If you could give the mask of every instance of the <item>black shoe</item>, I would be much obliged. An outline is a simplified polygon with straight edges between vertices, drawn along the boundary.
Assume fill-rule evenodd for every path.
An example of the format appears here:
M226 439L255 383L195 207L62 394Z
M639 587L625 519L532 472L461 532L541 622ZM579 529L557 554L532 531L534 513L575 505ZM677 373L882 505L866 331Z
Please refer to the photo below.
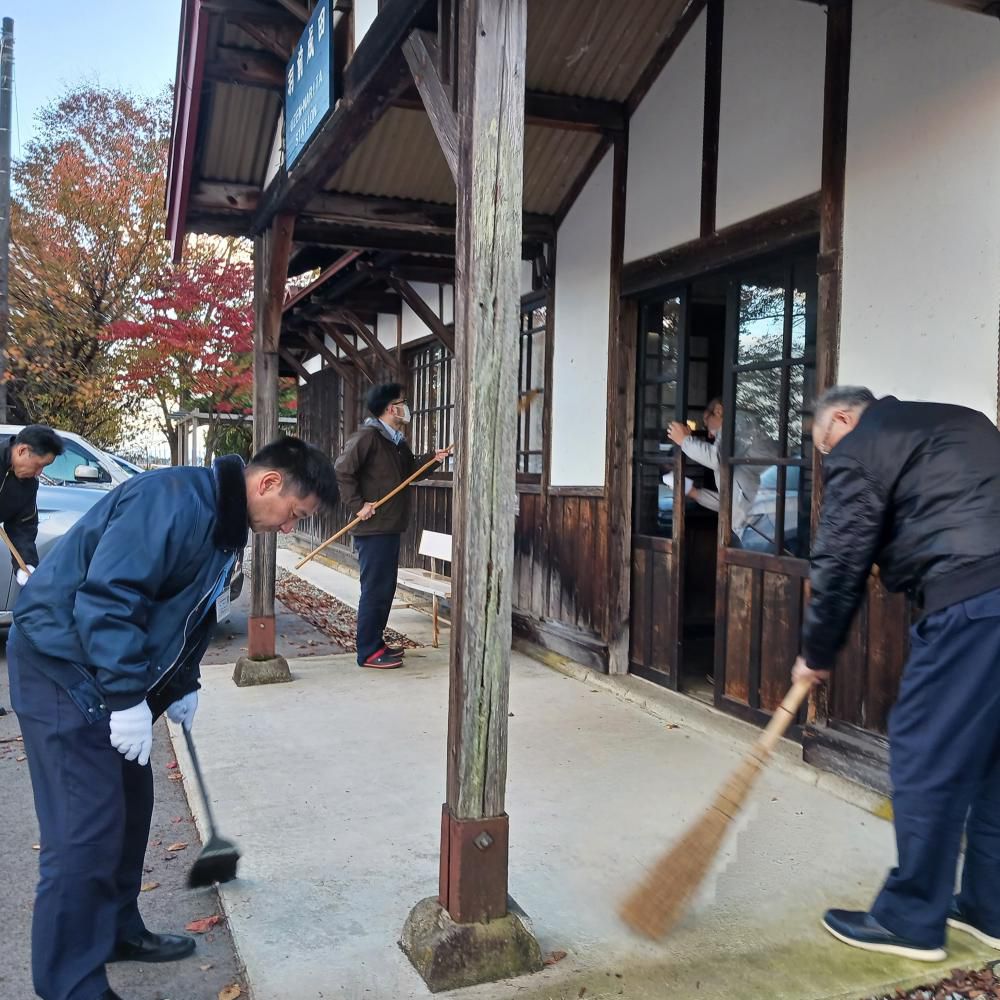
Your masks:
M7 710L2 706L0 706L0 717L6 716L7 712Z
M186 935L156 934L147 930L136 940L118 942L112 955L108 961L112 963L127 961L137 962L160 963L175 961L188 957L195 951L195 939Z
M1000 950L1000 935L989 933L975 923L969 914L962 910L957 897L952 900L947 921L949 926L970 934L983 943L995 949Z
M387 645L385 648L387 654L391 657L401 659L405 656L405 647L391 646Z
M869 912L832 909L825 912L822 925L836 938L846 944L860 949L888 954L920 961L934 962L943 960L948 956L944 948L927 948L894 934L875 920Z

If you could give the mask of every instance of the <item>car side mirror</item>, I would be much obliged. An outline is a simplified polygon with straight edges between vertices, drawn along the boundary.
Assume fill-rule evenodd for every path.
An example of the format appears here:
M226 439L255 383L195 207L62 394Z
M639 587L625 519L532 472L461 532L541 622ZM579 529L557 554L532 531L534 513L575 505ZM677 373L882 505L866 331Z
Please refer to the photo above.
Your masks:
M81 464L74 469L74 477L76 481L91 483L100 481L101 477L100 470L94 466L86 464Z

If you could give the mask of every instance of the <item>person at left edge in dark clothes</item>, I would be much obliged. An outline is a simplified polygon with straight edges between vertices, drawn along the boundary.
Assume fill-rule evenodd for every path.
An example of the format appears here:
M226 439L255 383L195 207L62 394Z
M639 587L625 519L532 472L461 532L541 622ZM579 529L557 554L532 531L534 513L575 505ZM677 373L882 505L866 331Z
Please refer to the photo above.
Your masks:
M13 545L27 565L27 571L21 569L12 553L11 560L18 585L23 587L39 563L36 545L39 522L37 507L38 478L42 471L64 452L64 445L56 432L45 425L29 425L16 434L0 440L0 522ZM0 715L6 714L4 708L0 706Z
M61 538L20 593L8 642L11 699L24 739L40 832L39 878L32 927L32 972L36 993L44 1000L121 1000L108 986L105 963L125 961L165 962L186 957L196 948L192 937L149 932L137 906L153 804L154 782L149 764L154 720L163 712L190 731L198 705L200 662L213 631L215 602L225 591L248 534L293 530L298 521L337 503L337 486L331 460L318 449L294 438L282 438L261 449L246 467L238 456L221 456L211 468L179 467L142 473L107 494Z
M412 417L400 383L382 383L370 388L366 401L370 415L348 441L335 466L343 502L352 515L363 520L352 530L359 561L361 590L357 619L357 661L359 666L380 669L392 669L402 666L404 649L386 645L384 634L397 584L400 538L409 524L410 490L404 490L378 509L373 505L433 458L442 463L450 453L447 448L415 458L403 434ZM428 476L437 466L428 469Z
M802 655L793 666L793 679L826 682L864 595L873 563L889 592L906 592L924 615L910 630L910 648L888 727L897 862L868 910L828 909L822 923L833 936L852 947L925 961L944 960L947 925L1000 951L1000 683L1000 431L983 412L955 405L876 398L864 387L834 387L821 396L814 409L812 439L823 460L823 506L811 558L811 595L803 626ZM954 889L963 833L967 841L959 893Z

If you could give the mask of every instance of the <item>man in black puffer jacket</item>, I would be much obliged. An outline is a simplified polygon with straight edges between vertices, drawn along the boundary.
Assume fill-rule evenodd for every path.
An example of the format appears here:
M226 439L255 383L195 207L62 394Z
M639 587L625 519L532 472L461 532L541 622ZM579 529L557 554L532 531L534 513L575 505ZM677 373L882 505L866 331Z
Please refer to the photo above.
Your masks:
M813 443L824 458L822 515L812 554L810 602L805 617L801 655L792 676L827 681L875 564L888 590L908 593L925 613L911 631L911 649L889 725L894 816L898 861L869 912L829 910L823 924L837 938L856 947L930 961L943 960L946 924L965 931L1000 950L1000 542L1000 432L984 414L960 406L876 398L866 389L836 386L821 397L814 412ZM963 830L968 837L961 892L952 896Z

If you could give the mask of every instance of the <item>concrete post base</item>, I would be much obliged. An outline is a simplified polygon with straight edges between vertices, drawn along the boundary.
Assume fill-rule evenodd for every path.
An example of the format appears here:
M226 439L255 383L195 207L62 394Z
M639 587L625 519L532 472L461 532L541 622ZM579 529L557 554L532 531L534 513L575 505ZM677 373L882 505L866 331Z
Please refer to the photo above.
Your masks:
M511 899L507 916L484 923L456 924L435 896L418 902L408 917L401 936L400 946L421 976L432 993L501 980L541 970L543 965L540 947L528 927L527 918Z
M292 678L287 660L282 655L264 659L255 659L245 656L237 661L234 672L233 680L237 687L241 687L277 683L290 682Z

